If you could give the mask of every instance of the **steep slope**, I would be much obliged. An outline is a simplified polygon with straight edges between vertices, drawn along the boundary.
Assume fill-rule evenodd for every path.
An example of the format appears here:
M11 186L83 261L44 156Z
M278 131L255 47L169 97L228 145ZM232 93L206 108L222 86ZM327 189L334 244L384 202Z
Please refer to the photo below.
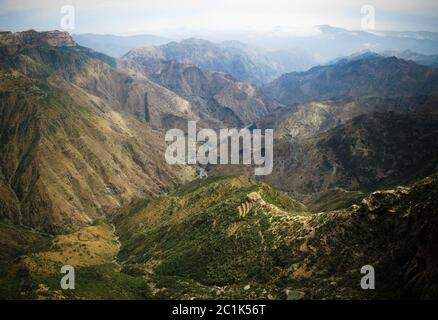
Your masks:
M409 188L376 192L358 204L346 210L309 215L301 205L264 184L255 184L245 178L215 178L193 183L168 196L137 204L130 209L128 215L122 213L115 221L122 245L119 258L134 270L152 273L159 289L157 294L167 297L200 297L267 298L398 298L403 297L432 298L438 294L437 288L432 279L436 276L437 257L434 243L438 236L436 218L438 184L437 176L420 181ZM372 264L376 269L379 286L375 292L360 290L360 268L366 264ZM251 209L243 214L237 207L246 201L253 202Z
M188 101L183 99L176 94L160 86L138 73L129 74L115 68L116 64L114 59L81 47L57 48L43 46L24 51L12 56L5 56L4 65L7 69L17 69L31 77L46 77L54 73L70 83L101 99L113 109L120 112L131 115L144 122L148 122L157 128L172 127L168 122L168 118L183 121L190 119L200 119Z
M159 84L178 94L191 102L194 107L205 115L204 118L212 118L231 126L240 126L250 124L254 122L274 109L279 105L272 102L264 96L252 85L248 83L238 81L227 74L207 71L190 64L184 64L173 61L162 61L151 60L140 53L132 52L122 61L122 65L127 68L136 70L144 74L150 79Z
M417 96L415 97L379 98L347 98L336 101L312 101L301 104L297 104L284 108L279 108L267 115L263 117L257 122L257 126L261 128L274 128L274 133L276 138L286 138L296 141L306 139L316 134L326 131L344 123L360 115L371 114L375 112L415 113L438 113L438 96Z
M288 105L313 100L335 100L350 97L356 98L365 97L384 97L389 98L434 95L438 94L438 69L418 65L411 61L406 61L392 57L386 58L374 55L365 57L360 56L350 61L343 60L333 65L315 67L305 72L299 73L290 73L282 76L264 87L265 94L281 103Z
M192 171L181 167L170 167L163 160L165 145L162 133L154 130L143 121L137 120L133 111L128 109L129 104L121 104L123 91L136 92L121 85L116 92L117 84L128 78L124 73L117 71L104 61L94 58L97 54L76 46L55 48L44 43L32 43L31 47L2 57L0 72L1 83L0 90L1 121L0 125L1 153L0 162L1 172L0 187L5 191L0 202L3 217L7 217L18 223L57 233L75 229L100 217L108 215L116 208L133 199L164 190L190 178ZM167 104L175 115L175 104L171 103L173 98L189 103L157 85L153 85L159 107ZM56 38L57 34L53 32L50 36Z
M392 112L363 114L346 121L342 124L336 125L337 120L332 116L319 118L321 109L326 110L330 105L312 103L317 111L316 118L295 118L293 127L288 127L284 134L280 131L274 139L273 150L274 159L273 172L258 179L290 194L313 210L320 210L326 208L337 209L351 204L356 200L375 189L408 183L437 171L437 154L436 144L438 125L437 113L398 113ZM246 165L218 165L210 169L209 175L242 174L253 178L254 167ZM311 110L303 110L302 114L311 113Z
M120 211L114 222L121 242L120 252L115 261L110 262L116 250L110 228L104 223L82 229L75 233L59 236L47 242L42 235L37 235L40 248L24 251L25 255L10 266L8 278L0 278L0 295L14 297L65 299L72 298L174 298L184 299L201 298L304 299L364 299L437 298L438 290L435 280L438 260L436 246L438 235L436 219L438 183L436 175L408 187L376 192L348 209L308 215L303 206L264 184L257 184L243 177L218 177L194 182L170 194L137 202ZM76 290L59 291L58 269L65 259L76 259L78 277ZM360 270L363 265L373 265L376 273L376 290L361 290L360 283L362 276ZM16 227L0 223L2 234L13 234ZM21 231L24 243L33 237L30 231ZM243 214L239 208L249 201L252 207Z
M280 139L274 145L276 157L273 174L266 177L268 181L283 189L307 194L316 192L327 191L336 187L341 187L350 190L370 190L380 187L403 183L426 176L437 169L437 151L438 118L436 114L417 114L376 113L369 115L359 116L335 128L317 135L299 143L286 139Z
M275 140L274 174L265 178L277 187L287 190L304 202L311 210L334 209L351 204L371 188L394 183L388 175L381 176L381 164L376 159L387 158L386 154L381 154L377 147L380 142L386 146L394 144L396 154L402 156L385 160L388 166L392 165L400 169L397 179L402 182L424 176L421 165L406 171L400 168L400 161L415 162L415 158L418 153L425 154L429 151L411 149L410 145L399 142L390 136L397 134L401 137L406 136L406 129L397 125L387 130L395 130L392 134L387 134L385 129L366 120L375 117L374 112L387 113L387 119L378 120L389 126L392 118L396 123L403 117L406 128L421 126L418 122L419 116L425 120L430 113L432 119L436 119L437 109L437 96L415 96L417 97L343 99L338 101L310 102L279 109L262 118L256 125L261 128L273 128ZM357 163L352 157L356 148L368 148L375 151L367 156L377 161L368 163L373 182L367 179L356 179L354 185L344 181L345 175L350 176L356 174L357 167L352 168L353 162ZM319 140L327 135L333 139L331 146L336 149L343 140L351 138L351 148L343 148L336 151L336 156L332 156L334 151ZM343 133L344 139L338 136L345 126L350 126L354 122L356 129ZM237 168L219 168L219 172L237 173ZM429 160L425 159L425 166L433 165L435 160L432 156ZM358 141L353 137L359 134L369 135ZM361 120L365 121L364 129L359 124ZM422 147L430 150L425 142ZM348 173L343 172L345 168L350 168ZM369 161L361 158L358 162ZM377 171L371 171L374 165ZM331 182L322 187L327 181ZM342 165L340 159L344 159Z

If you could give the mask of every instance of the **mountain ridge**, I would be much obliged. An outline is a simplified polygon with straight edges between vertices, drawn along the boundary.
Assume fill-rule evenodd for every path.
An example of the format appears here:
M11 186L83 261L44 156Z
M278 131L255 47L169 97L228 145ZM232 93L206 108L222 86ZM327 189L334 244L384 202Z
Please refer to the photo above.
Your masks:
M359 98L364 97L388 97L430 95L436 95L438 91L438 71L434 68L420 66L413 62L391 57L386 58L373 55L371 58L357 59L327 66L319 66L302 73L291 73L283 75L264 87L263 91L267 96L275 99L279 102L288 105L313 100L335 100L347 97Z
M231 75L238 80L250 82L256 85L260 85L278 76L287 71L296 70L303 70L315 64L314 59L309 56L306 52L302 51L298 55L291 50L289 51L284 50L266 51L256 47L245 44L241 42L231 41L216 43L207 40L195 38L191 38L176 42L172 42L159 46L150 46L134 49L123 56L129 59L142 54L144 59L155 60L165 60L170 61L174 60L180 63L187 63L195 65L200 68L208 70L212 72L223 72Z
M239 127L253 123L259 118L264 115L279 107L279 105L274 103L261 94L258 89L251 84L236 80L230 75L218 72L212 72L199 68L192 64L185 64L174 61L170 61L162 60L158 61L145 58L141 53L124 59L120 62L125 68L137 70L153 81L175 92L192 103L195 108L200 111L208 117L212 117L231 126Z
M56 31L38 32L34 30L27 30L29 31L17 32L0 32L0 49L2 53L7 55L14 54L20 51L34 47L46 45L54 47L73 47L77 45L73 39L68 32L60 31Z
M44 43L0 58L1 96L1 109L2 119L0 129L2 156L0 160L2 173L1 188L10 194L2 204L2 215L10 218L16 223L28 225L50 232L59 233L76 229L110 213L116 208L132 199L171 188L179 182L190 180L193 174L189 167L171 167L163 162L165 146L163 132L152 128L146 120L138 118L132 110L126 109L126 101L121 90L132 84L142 87L143 83L126 82L129 76L107 64L100 55L78 46L61 47ZM176 114L176 102L184 100L155 84L149 84L155 92L148 97L153 104L159 98L161 109L169 102L169 112ZM163 109L151 110L151 120L160 119ZM188 102L183 102L183 108L191 107Z
M416 298L431 299L437 296L437 286L432 280L436 275L436 217L433 213L437 206L437 177L435 175L410 185L394 189L377 191L348 208L341 210L309 214L295 201L264 184L258 184L244 177L219 177L198 180L169 194L137 202L122 209L112 222L120 239L121 246L118 250L112 241L116 237L108 222L101 222L76 232L51 239L41 234L30 232L0 221L0 230L11 238L5 238L1 241L11 241L18 232L22 238L16 249L32 240L36 244L18 260L2 260L0 266L8 268L8 278L0 277L0 295L15 297L61 299L128 297L139 299L162 298L167 299L227 299L390 299ZM58 290L57 269L64 259L76 261L78 273L86 282L75 290L66 291ZM361 267L371 262L380 276L379 285L375 290L364 290L360 287ZM235 206L249 198L256 202L245 216L239 215ZM1 245L0 256L15 255L14 251L4 252ZM114 291L109 295L107 285L109 278ZM22 280L21 284L15 284L17 277ZM3 261L15 261L5 266Z

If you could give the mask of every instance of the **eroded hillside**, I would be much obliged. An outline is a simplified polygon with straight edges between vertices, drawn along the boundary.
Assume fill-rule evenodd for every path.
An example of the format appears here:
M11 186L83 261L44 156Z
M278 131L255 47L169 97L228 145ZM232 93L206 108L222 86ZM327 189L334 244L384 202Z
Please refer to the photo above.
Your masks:
M14 222L56 233L74 230L100 217L110 215L113 210L136 198L169 189L180 182L192 179L192 172L190 168L168 166L163 160L165 146L163 132L155 130L145 121L140 119L118 100L117 91L111 89L121 77L129 77L112 68L109 64L90 55L78 47L55 47L43 45L24 49L11 55L2 56L0 72L1 83L0 92L1 120L0 124L1 150L1 173L0 185L6 196L0 201L2 217L8 217ZM160 96L151 96L151 102L166 94L167 90L156 85L160 92ZM110 73L109 81L102 78L102 73ZM167 98L162 98L159 105L166 105ZM157 114L164 116L166 112L162 110ZM177 111L172 103L173 115ZM89 83L95 83L92 91ZM174 95L176 99L184 100Z

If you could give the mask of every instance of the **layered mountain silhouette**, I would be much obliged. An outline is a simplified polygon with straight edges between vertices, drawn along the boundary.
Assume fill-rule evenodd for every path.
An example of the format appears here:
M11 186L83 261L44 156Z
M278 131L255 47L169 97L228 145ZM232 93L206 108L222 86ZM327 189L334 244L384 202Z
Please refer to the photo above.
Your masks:
M293 28L277 26L270 29L253 31L248 30L244 33L230 34L223 34L219 32L209 35L209 42L215 42L221 46L238 48L241 55L243 50L253 54L255 50L258 56L261 54L267 58L257 62L267 63L280 72L277 76L287 72L298 71L303 71L320 63L326 63L334 59L366 50L373 50L377 52L391 51L400 53L407 50L423 55L433 55L437 53L438 33L423 31L392 31L372 30L368 31L360 30L349 30L328 25L319 25L309 29L300 31ZM152 35L143 35L120 37L112 35L80 34L74 36L79 44L107 54L119 57L121 52L126 53L131 50L145 46L158 46L173 41ZM222 39L230 39L230 37L237 40L222 41Z
M406 50L401 52L393 51L386 51L381 54L388 56L393 56L406 60L411 60L417 63L417 64L434 67L438 67L438 55L427 55L419 53L410 50Z
M142 47L148 45L161 45L169 42L169 40L165 38L148 34L129 36L119 36L108 34L104 35L88 33L86 34L74 34L72 37L79 45L90 48L115 58L120 57L135 48Z
M0 298L24 299L366 299L437 298L437 192L438 148L437 69L394 57L362 53L302 72L287 73L260 89L256 85L278 76L275 61L239 42L212 43L196 39L137 49L117 59L79 45L66 32L0 32ZM166 164L164 133L171 128L185 128L189 120L197 121L201 128L274 128L274 165L272 175L254 178L252 166L235 165L207 166L208 179L196 177L197 166ZM63 291L59 287L59 269L66 264L75 266L78 282L76 290ZM361 266L373 264L380 282L374 291L360 289ZM348 37L342 30L324 30Z
M421 96L428 95L436 95L438 91L438 69L418 65L411 61L407 61L393 57L385 57L372 53L366 53L350 59L343 59L332 65L315 67L305 72L299 73L291 73L283 75L279 78L264 87L265 94L281 103L290 105L311 100L336 100L347 97L359 98L366 97L384 97L388 98Z
M216 43L201 39L191 38L178 42L172 42L159 46L148 46L132 50L125 55L126 58L132 58L141 57L144 62L150 60L154 61L158 60L175 61L186 64L192 64L209 71L216 72L223 72L231 75L238 80L248 81L258 85L262 84L274 79L283 73L293 71L299 71L304 70L316 64L315 59L305 52L297 50L265 50L236 41L227 41L220 43Z

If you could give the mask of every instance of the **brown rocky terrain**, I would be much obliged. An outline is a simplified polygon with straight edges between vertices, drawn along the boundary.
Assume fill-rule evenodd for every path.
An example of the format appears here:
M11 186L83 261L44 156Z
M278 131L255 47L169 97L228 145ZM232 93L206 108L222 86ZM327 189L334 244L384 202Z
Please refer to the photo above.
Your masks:
M278 108L269 114L259 119L257 126L262 129L273 128L274 132L276 138L286 138L290 140L297 141L305 139L343 124L352 119L358 116L378 112L411 113L437 113L438 96L419 96L415 97L381 98L359 98L355 99L349 98L343 99L336 101L312 101L300 104L296 104L288 107Z
M411 114L376 113L369 115L359 116L335 128L311 137L304 142L296 144L286 139L279 139L275 145L276 163L273 174L267 180L288 190L309 194L339 187L349 190L370 190L410 181L422 176L427 176L437 170L436 164L437 154L436 141L438 130L438 119L436 114Z
M436 165L438 157L436 145L438 129L437 113L402 113L388 112L363 114L336 126L335 123L341 122L342 117L335 119L339 114L334 113L329 116L330 104L312 103L305 108L298 107L298 115L290 118L283 117L279 124L285 131L278 131L274 143L274 164L272 174L257 178L281 190L286 191L313 209L322 210L326 208L336 209L352 203L367 193L378 188L404 184L419 178L428 176L438 169ZM253 176L252 166L234 165L219 165L211 168L210 174L243 174ZM316 118L306 117L317 109ZM286 122L288 126L281 126Z
M250 124L280 106L261 94L255 86L245 82L239 81L227 74L219 72L211 72L200 68L192 64L182 63L174 61L169 61L161 59L153 59L140 50L134 50L126 55L120 63L125 67L139 71L155 82L165 87L190 101L194 107L205 115L205 118L211 117L220 121L232 127L238 127Z
M144 118L137 115L135 111L144 112L146 106L137 104L147 92L151 106L148 120L157 123L166 117L166 109L173 115L190 115L190 103L165 89L145 79L129 82L129 75L116 70L94 53L79 47L54 47L49 44L23 49L15 54L1 59L0 76L1 80L0 93L1 181L0 186L5 192L0 203L2 216L21 224L56 233L73 230L98 218L110 215L113 210L136 198L168 189L180 182L190 179L192 174L189 168L167 166L164 160L165 147L163 133L153 129ZM43 43L61 44L66 43L62 33L60 41L52 40ZM49 33L52 37L59 34Z
M18 32L0 32L0 52L3 54L14 54L19 51L31 48L45 45L49 46L58 47L72 47L77 45L75 41L71 37L68 32L56 31L38 32L34 30L28 30L30 31Z

